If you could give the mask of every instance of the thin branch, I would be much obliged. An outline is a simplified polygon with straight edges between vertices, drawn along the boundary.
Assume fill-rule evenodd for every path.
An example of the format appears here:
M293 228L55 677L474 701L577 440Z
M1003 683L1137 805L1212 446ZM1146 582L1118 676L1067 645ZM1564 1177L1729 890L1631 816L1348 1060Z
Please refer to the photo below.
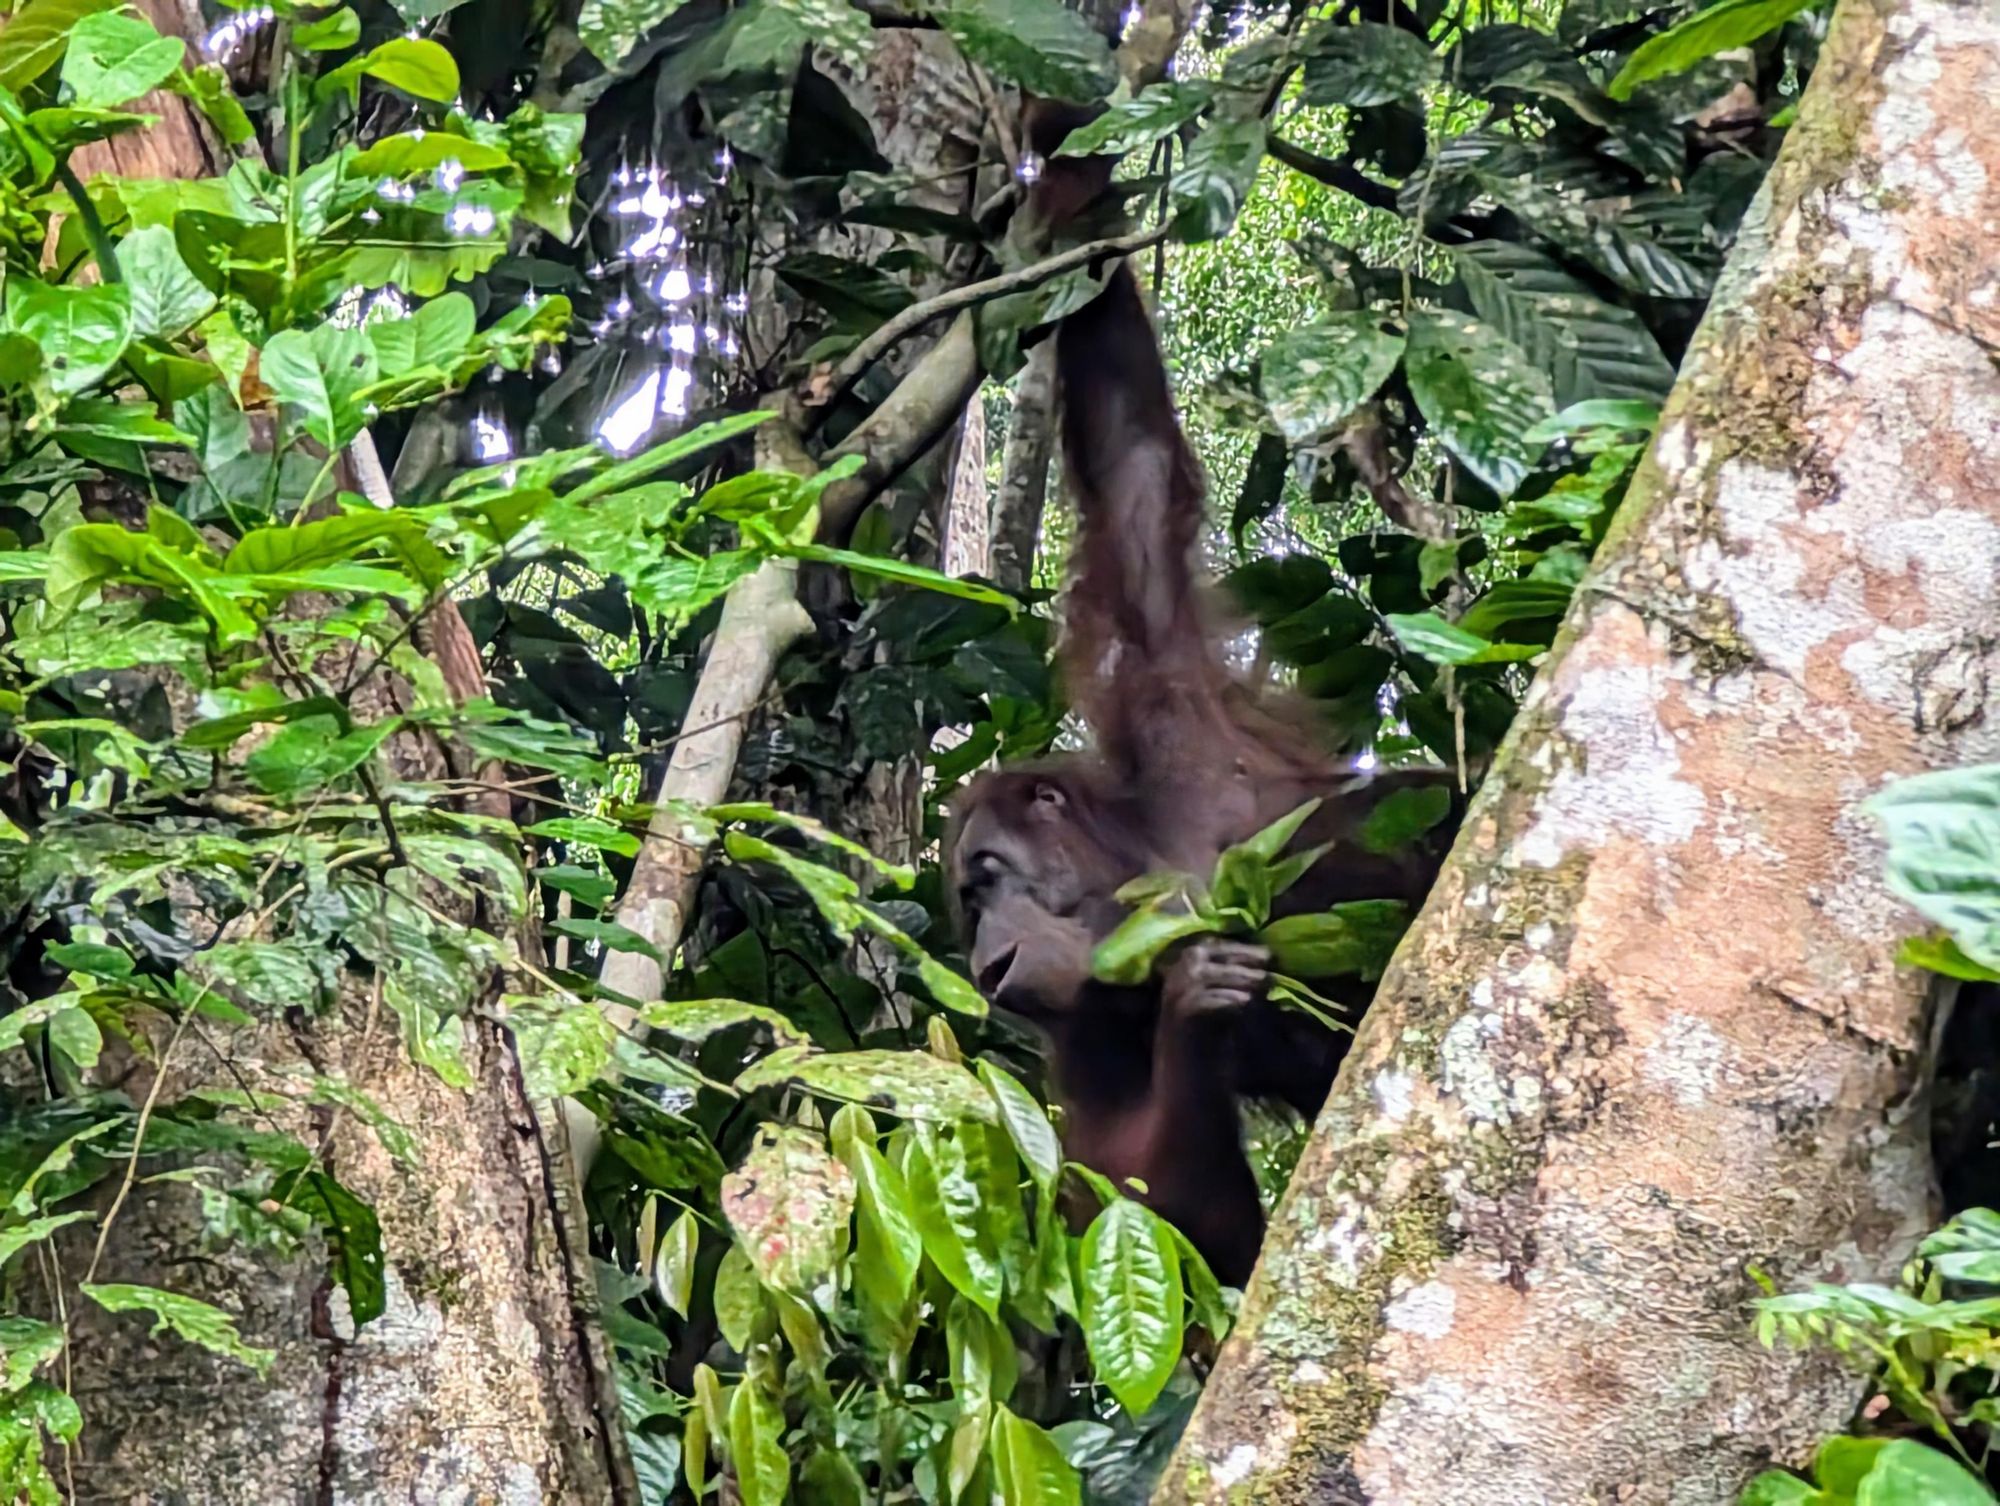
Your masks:
M875 361L887 353L893 346L933 320L995 298L1030 289L1097 260L1131 254L1164 239L1169 230L1165 225L1072 248L1031 266L952 289L901 311L875 330L851 351L835 370L831 396L825 407L831 408Z
M1373 207L1392 211L1397 208L1397 194L1394 188L1371 179L1361 172L1351 157L1331 158L1313 153L1274 136L1267 139L1267 153L1284 165Z

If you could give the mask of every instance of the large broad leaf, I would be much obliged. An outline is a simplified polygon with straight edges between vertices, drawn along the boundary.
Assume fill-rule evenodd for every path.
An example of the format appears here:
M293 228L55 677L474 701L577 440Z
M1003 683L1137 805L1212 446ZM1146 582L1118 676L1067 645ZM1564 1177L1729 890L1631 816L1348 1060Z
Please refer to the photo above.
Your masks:
M1017 1079L989 1061L980 1061L977 1069L980 1078L991 1092L1001 1120L1022 1159L1034 1174L1039 1185L1046 1189L1053 1189L1061 1171L1062 1160L1060 1143L1046 1111Z
M1607 89L1612 99L1627 100L1638 86L1654 78L1685 71L1706 59L1753 42L1820 0L1723 0L1649 39L1634 50Z
M856 1203L856 1182L849 1170L828 1152L817 1134L797 1128L765 1125L739 1169L722 1180L721 1209L764 1284L804 1297L832 1274L845 1248L848 1225Z
M116 257L130 296L133 333L144 336L172 336L204 317L217 301L215 295L195 276L178 251L173 231L165 225L153 225L133 231L117 246Z
M1887 871L1890 888L1930 921L1944 928L1967 957L1988 968L2000 968L2000 765L1985 765L1916 776L1897 782L1871 799L1864 808L1884 826L1889 845Z
M118 0L29 0L15 11L0 32L0 86L20 93L62 58L71 33L87 17L111 10Z
M321 99L343 90L351 100L357 96L359 79L366 75L420 99L446 104L456 99L461 87L458 67L451 53L436 41L396 36L323 76L315 87Z
M943 1123L965 1120L992 1121L997 1113L987 1091L964 1066L924 1053L885 1048L807 1055L770 1055L740 1074L735 1085L742 1091L794 1081L814 1092L840 1100L878 1106L907 1117Z
M1854 1494L1855 1506L1993 1506L1995 1494L1970 1470L1941 1451L1907 1438L1884 1445Z
M1002 1506L1079 1506L1082 1499L1081 1479L1054 1437L1037 1425L1019 1417L1003 1405L995 1410L988 1446L994 1469L994 1484Z
M1183 165L1171 176L1168 192L1174 237L1184 241L1200 241L1218 238L1229 231L1255 183L1265 149L1266 127L1260 118L1214 122L1190 145Z
M857 1257L851 1269L857 1289L883 1311L897 1311L911 1292L924 1250L904 1178L878 1150L874 1122L866 1109L849 1104L836 1113L830 1125L832 1148L855 1178Z
M1385 615L1385 620L1401 645L1410 652L1432 663L1458 666L1519 661L1531 658L1545 650L1543 644L1495 643L1470 630L1446 621L1431 613L1393 614Z
M929 1258L948 1282L983 1310L996 1314L1006 1281L998 1252L990 1246L982 1204L984 1193L979 1169L984 1150L983 1130L975 1127L970 1134L942 1135L920 1130L909 1142L904 1167L911 1201L910 1210Z
M1110 106L1100 117L1072 131L1058 150L1058 156L1120 155L1148 147L1200 114L1213 95L1206 83L1167 81L1146 86L1138 95Z
M304 430L330 451L343 447L363 429L367 419L358 393L377 378L375 351L365 331L323 325L308 333L290 329L275 335L263 349L259 370L260 378L280 399L297 410Z
M1085 1234L1081 1250L1082 1322L1095 1375L1129 1413L1144 1413L1156 1399L1180 1358L1184 1325L1184 1299L1178 1253L1171 1235L1157 1215L1129 1198L1117 1198L1099 1213Z
M290 796L328 789L334 782L358 768L400 725L400 719L392 717L342 733L333 717L319 716L296 719L247 758L244 772L266 793Z
M200 1300L146 1286L84 1283L79 1289L109 1313L142 1312L154 1318L153 1334L170 1330L184 1340L216 1354L235 1359L259 1371L267 1370L275 1358L275 1351L244 1344L236 1325L237 1320L225 1311Z
M462 292L451 291L432 299L407 317L372 321L365 327L374 351L379 376L386 379L429 367L448 373L464 359L474 339L477 320L472 300Z
M97 384L118 361L133 334L131 292L119 284L52 286L18 273L7 282L6 317L11 328L41 346L43 370L52 390L59 394L79 393Z
M1528 473L1539 452L1522 437L1553 410L1549 379L1497 329L1444 309L1425 308L1413 311L1405 367L1410 389L1433 432L1472 472L1504 495Z
M1352 24L1327 24L1309 33L1302 47L1305 57L1301 97L1309 105L1373 106L1416 97L1438 78L1438 59L1427 42L1409 32L1377 21Z
M117 12L104 12L83 17L71 31L61 79L72 95L70 102L76 108L112 108L137 98L165 82L183 60L186 45L178 39L165 38L145 19Z
M1546 258L1515 242L1481 241L1451 248L1461 281L1478 315L1492 324L1550 376L1555 402L1564 406L1594 399L1662 399L1673 383L1674 371L1648 329L1632 311L1604 302Z
M1260 390L1284 437L1296 446L1323 436L1371 398L1392 373L1405 348L1404 336L1383 330L1381 316L1367 311L1350 311L1279 337L1263 354L1260 365Z
M579 39L607 68L615 68L628 56L646 33L680 8L687 0L585 0L578 17L577 28Z
M783 1445L784 1415L763 1393L754 1380L746 1377L735 1389L729 1406L728 1423L730 1458L743 1506L782 1506L790 1490L789 1460Z
M1289 976L1312 978L1355 976L1370 981L1380 977L1411 920L1408 906L1396 901L1351 901L1336 906L1329 912L1283 917L1260 930L1258 940L1272 952L1274 969Z
M1079 14L1055 0L957 0L936 12L940 24L968 57L1000 77L1036 95L1079 103L1092 102L1109 93L1118 79L1108 42Z
M312 1217L326 1242L332 1274L348 1295L352 1317L357 1326L379 1317L386 1308L386 1288L380 1225L374 1210L324 1170L304 1169L280 1175L267 1195L282 1206L296 1208Z

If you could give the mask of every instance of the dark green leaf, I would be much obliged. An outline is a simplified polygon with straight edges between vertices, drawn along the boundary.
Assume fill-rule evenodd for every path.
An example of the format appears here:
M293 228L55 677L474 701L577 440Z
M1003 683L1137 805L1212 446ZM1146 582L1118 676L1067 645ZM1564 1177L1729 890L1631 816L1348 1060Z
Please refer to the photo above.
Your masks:
M1286 439L1296 446L1323 437L1373 396L1392 373L1404 350L1404 336L1384 331L1381 316L1367 311L1353 311L1289 332L1266 349L1260 363L1260 387L1271 414Z
M1556 403L1578 406L1587 400L1636 399L1657 403L1672 385L1674 373L1650 332L1632 311L1605 302L1538 253L1512 242L1479 241L1451 248L1461 281L1479 317L1491 323L1550 377ZM1546 443L1539 426L1526 437L1527 444Z
M1266 128L1261 118L1222 121L1211 124L1188 149L1183 165L1174 173L1168 187L1169 208L1175 237L1183 242L1216 239L1229 231L1254 186L1265 150Z
M311 1216L327 1242L332 1276L347 1292L352 1318L357 1327L381 1315L387 1302L380 1227L373 1209L324 1171L308 1169L280 1175L268 1195L283 1206L296 1207Z
M968 58L1032 94L1079 103L1093 102L1109 93L1118 80L1108 42L1078 13L1055 0L954 0L936 12L939 22Z
M1289 975L1307 978L1357 976L1367 981L1380 977L1410 921L1408 906L1396 901L1352 901L1337 905L1329 912L1283 917L1263 927L1257 939L1272 952L1274 968Z
M1389 854L1404 849L1445 820L1451 809L1451 792L1443 785L1407 787L1393 791L1371 808L1357 835L1363 847L1378 854Z
M1434 432L1472 472L1503 494L1511 491L1528 471L1540 452L1522 437L1552 411L1549 381L1501 331L1442 309L1426 308L1413 311L1405 368L1412 394Z
M1373 106L1417 97L1438 78L1438 60L1425 39L1385 23L1363 21L1355 24L1327 23L1308 34L1302 48L1305 56L1301 97L1307 105Z
M1128 1198L1117 1198L1098 1214L1085 1234L1081 1251L1082 1323L1095 1374L1129 1413L1143 1414L1155 1401L1180 1358L1184 1323L1184 1298L1177 1251L1171 1236L1156 1214Z

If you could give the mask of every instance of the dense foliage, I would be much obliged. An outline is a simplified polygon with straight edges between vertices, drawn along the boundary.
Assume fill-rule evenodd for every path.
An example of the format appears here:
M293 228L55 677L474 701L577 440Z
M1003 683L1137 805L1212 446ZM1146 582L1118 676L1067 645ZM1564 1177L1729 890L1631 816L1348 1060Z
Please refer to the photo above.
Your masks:
M895 43L907 89L1052 96L1112 103L1067 149L1123 152L1131 201L1188 279L1257 264L1235 297L1164 310L1176 350L1208 353L1190 415L1202 447L1242 473L1224 507L1261 662L1315 699L1334 743L1382 757L1474 761L1493 747L1623 491L1817 35L1793 0L1577 3L1552 16L1291 5L1208 15L1171 78L1122 83L1111 46L1057 0L962 0L896 15L835 0L594 0L551 12L511 0L275 7L221 15L202 64L139 17L89 0L27 0L0 34L0 202L7 276L0 322L0 612L0 891L7 913L0 1495L52 1501L82 1417L62 1386L72 1313L90 1303L256 1367L272 1361L233 1314L178 1290L93 1279L137 1180L196 1202L214 1243L324 1262L357 1325L388 1307L380 1222L327 1157L329 1115L367 1124L389 1157L421 1165L423 1132L340 1072L237 1079L231 1044L300 1014L362 1032L391 1021L410 1063L463 1088L467 1031L504 1020L534 1096L580 1098L605 1131L588 1202L634 1456L648 1500L713 1491L724 1469L743 1499L1137 1500L1164 1458L1231 1303L1174 1230L1059 1155L1032 1039L985 1010L953 967L935 872L917 865L948 792L986 758L1038 752L1063 734L1045 604L934 574L941 488L926 458L957 412L826 455L906 394L868 336L935 293L1047 255L1010 218L1024 164L997 109L921 161L856 104L871 56ZM816 627L759 702L727 806L663 810L654 798L730 587L770 560L804 561ZM660 998L619 998L598 981L606 957L651 950L618 909L649 822L714 852ZM147 131L150 110L188 100L226 147L220 172L161 180L76 169L94 144ZM1010 378L1026 335L1094 291L1086 268L1024 275L975 314L981 371ZM796 427L831 462L811 475L748 464L759 421ZM1296 261L1231 226L1280 194L1292 205ZM1202 925L1260 925L1230 894L1276 847L1215 876ZM1059 1215L1064 1182L1103 1203L1081 1235ZM801 379L816 405L774 417L755 402ZM394 495L342 453L361 443L390 459ZM1374 970L1396 927L1376 925L1350 965ZM1269 537L1317 539L1324 554L1253 555Z

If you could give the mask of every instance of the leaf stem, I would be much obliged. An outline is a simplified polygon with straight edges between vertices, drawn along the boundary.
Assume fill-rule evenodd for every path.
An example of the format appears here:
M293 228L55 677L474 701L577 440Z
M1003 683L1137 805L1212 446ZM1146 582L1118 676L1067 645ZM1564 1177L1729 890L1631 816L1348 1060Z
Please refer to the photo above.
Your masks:
M106 227L87 191L72 170L67 153L56 161L55 173L75 205L78 217L103 282L110 284L122 282L122 273Z

